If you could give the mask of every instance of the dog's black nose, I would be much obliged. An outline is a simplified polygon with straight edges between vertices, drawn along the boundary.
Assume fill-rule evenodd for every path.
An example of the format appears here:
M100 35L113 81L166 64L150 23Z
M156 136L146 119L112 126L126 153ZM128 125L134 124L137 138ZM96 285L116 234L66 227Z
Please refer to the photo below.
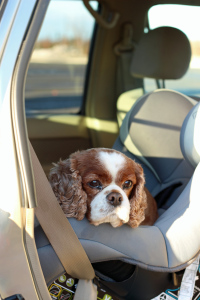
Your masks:
M106 198L109 202L109 203L115 207L120 205L123 200L123 198L121 194L117 192L112 192L106 196Z

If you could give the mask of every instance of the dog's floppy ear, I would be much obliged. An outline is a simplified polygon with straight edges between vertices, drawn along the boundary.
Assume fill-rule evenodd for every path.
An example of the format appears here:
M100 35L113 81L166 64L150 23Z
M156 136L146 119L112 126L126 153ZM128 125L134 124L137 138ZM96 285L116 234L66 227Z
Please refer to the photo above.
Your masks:
M133 161L134 165L136 178L136 183L133 188L130 198L130 216L128 224L133 228L138 227L141 222L145 219L145 210L147 207L147 197L144 188L145 180L143 171L142 167L138 164L134 162Z
M81 221L84 217L87 209L87 197L86 193L82 190L82 179L79 173L76 169L76 158L70 158L63 161L60 160L51 170L49 176L49 181L57 199L62 209L67 217L73 217Z

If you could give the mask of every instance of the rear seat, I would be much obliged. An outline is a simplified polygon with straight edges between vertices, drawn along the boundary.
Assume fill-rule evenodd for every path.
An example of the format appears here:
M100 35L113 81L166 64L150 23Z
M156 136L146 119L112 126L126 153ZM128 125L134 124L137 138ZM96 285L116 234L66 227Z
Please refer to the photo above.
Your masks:
M133 76L137 78L148 78L155 79L158 83L161 79L165 87L164 80L174 80L182 78L184 76L188 69L191 57L191 50L190 43L186 35L181 31L175 28L169 27L160 27L145 33L134 50L130 71ZM121 94L117 101L117 118L120 127L125 116L137 99L145 93L142 88L124 92L126 93Z

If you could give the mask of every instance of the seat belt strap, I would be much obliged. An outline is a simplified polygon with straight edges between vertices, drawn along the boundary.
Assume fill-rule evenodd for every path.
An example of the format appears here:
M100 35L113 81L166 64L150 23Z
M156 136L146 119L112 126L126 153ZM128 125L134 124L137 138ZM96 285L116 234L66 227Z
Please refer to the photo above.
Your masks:
M59 258L64 268L68 274L75 278L88 280L85 284L81 284L87 288L89 287L93 289L90 292L87 290L87 299L96 299L97 292L94 298L88 297L90 293L93 295L96 288L91 281L95 276L94 270L79 240L69 222L63 212L53 192L44 172L34 151L30 144L30 151L32 159L33 168L37 198L37 206L35 209L35 213L37 218L52 246Z
M143 79L139 78L136 78L131 75L131 72L130 67L135 47L137 47L136 43L133 40L133 27L132 23L124 23L122 29L122 37L120 41L114 47L114 53L118 56L117 65L116 82L117 80L116 89L116 97L118 98L122 93L138 88L143 88Z

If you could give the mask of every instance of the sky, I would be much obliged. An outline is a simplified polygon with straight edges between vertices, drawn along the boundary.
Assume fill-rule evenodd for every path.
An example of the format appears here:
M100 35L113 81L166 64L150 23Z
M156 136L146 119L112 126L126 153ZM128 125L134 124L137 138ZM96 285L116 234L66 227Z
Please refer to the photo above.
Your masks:
M58 40L64 37L70 38L79 35L84 39L87 39L91 37L92 32L94 25L94 19L85 7L82 1L64 1L54 0L51 1L47 10L45 18L39 35L39 39L44 39L49 38L53 40ZM95 7L96 5L91 2L91 6Z
M150 28L153 29L160 26L170 26L175 27L183 31L188 37L190 41L200 40L200 7L194 6L178 5L157 5L150 9L149 14ZM173 10L171 9L172 7L173 6Z
M52 0L49 5L43 25L38 39L44 39L48 38L54 40L58 40L64 37L68 38L72 38L77 35L82 37L83 39L87 39L91 36L94 24L94 20L81 1L74 1ZM150 9L149 14L150 29L161 26L169 26L176 27L185 32L185 33L191 41L200 40L200 7L179 5L173 5L173 11L171 8L172 5L157 5ZM92 5L97 6L94 1Z

